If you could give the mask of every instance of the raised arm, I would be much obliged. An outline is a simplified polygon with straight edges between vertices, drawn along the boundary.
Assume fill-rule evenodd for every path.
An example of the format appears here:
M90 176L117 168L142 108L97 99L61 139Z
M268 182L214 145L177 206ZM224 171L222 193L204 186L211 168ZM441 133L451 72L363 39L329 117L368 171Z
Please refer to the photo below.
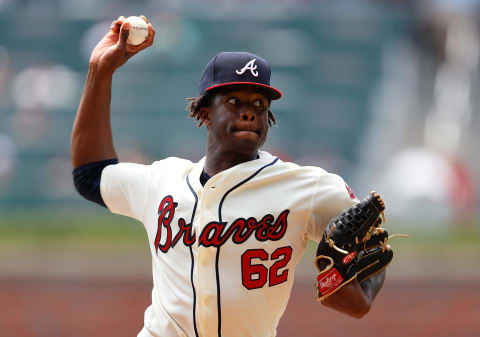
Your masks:
M131 45L127 43L129 26L124 17L120 17L113 21L109 31L95 47L91 55L87 78L73 127L70 146L72 167L76 168L81 165L117 157L113 142L110 120L110 110L112 79L114 71L122 66L128 59L140 51L152 45L155 32L152 26L148 23L149 34L146 41L138 45ZM146 17L141 17L146 21Z

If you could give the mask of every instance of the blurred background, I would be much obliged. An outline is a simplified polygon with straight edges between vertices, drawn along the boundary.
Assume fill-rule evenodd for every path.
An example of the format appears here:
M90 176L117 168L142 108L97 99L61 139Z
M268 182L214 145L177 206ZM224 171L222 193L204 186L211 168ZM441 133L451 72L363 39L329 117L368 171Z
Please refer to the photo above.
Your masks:
M296 283L286 313L278 328L278 336L383 336L386 332L392 336L480 336L480 226L479 222L480 144L479 56L480 52L479 0L412 0L408 1L330 0L163 0L100 0L0 0L0 336L135 336L143 325L143 310L150 304L151 278L150 259L145 232L141 224L115 215L80 198L73 188L69 158L69 136L86 77L90 52L118 16L146 15L157 31L154 45L133 58L115 73L111 108L114 137L120 160L147 163L172 155L198 161L204 154L206 132L187 117L185 97L196 96L201 72L210 58L220 51L247 50L266 58L272 66L272 82L285 96L271 105L279 125L271 130L265 149L289 161L305 165L316 165L342 175L359 197L374 189L380 192L387 204L387 227L390 233L411 233L410 239L395 239L390 243L396 253L383 288L369 314L360 321L329 311L314 301L312 260L315 248L312 243L296 273Z

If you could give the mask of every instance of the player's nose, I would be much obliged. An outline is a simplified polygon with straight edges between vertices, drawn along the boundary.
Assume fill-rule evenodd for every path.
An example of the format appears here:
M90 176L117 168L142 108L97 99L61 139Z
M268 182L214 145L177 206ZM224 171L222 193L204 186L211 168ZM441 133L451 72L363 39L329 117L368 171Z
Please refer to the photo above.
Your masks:
M240 114L240 119L243 121L247 122L251 122L255 120L256 116L254 112L250 109L246 108L248 109L243 109L243 110Z

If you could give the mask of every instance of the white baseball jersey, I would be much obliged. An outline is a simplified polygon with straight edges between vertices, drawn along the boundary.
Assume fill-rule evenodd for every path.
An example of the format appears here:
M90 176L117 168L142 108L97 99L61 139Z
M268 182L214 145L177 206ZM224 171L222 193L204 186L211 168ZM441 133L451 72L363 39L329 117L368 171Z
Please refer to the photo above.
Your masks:
M153 279L152 303L145 312L144 327L138 336L143 337L213 337L275 336L278 323L287 305L294 278L294 270L306 248L308 238L319 241L330 219L355 203L355 198L341 178L316 167L303 167L282 161L266 152L259 151L259 159L240 164L215 175L202 187L199 179L204 166L204 158L197 163L177 158L169 158L146 165L124 163L108 166L102 171L101 192L104 202L112 212L134 218L143 223L147 231L152 257Z

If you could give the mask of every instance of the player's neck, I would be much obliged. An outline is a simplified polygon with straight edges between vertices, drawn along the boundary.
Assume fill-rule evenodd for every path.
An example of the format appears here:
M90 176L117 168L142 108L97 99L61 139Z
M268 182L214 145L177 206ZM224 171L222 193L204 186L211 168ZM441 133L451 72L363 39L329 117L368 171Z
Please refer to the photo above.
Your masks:
M204 170L208 175L213 176L218 173L228 169L239 164L259 158L257 152L250 154L243 154L236 152L222 152L211 150L207 148L206 159L205 158Z

